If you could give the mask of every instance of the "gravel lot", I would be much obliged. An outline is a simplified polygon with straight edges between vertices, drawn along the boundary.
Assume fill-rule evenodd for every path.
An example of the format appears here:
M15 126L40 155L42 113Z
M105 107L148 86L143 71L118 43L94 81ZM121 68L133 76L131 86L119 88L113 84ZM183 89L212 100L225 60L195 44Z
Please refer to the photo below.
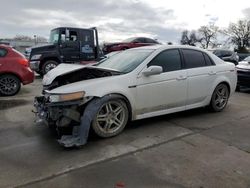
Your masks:
M46 126L36 126L34 122L35 118L32 112L33 97L41 92L41 79L37 78L33 84L25 86L17 96L0 98L0 187L55 187L112 188L116 187L137 188L180 187L208 187L245 188L250 187L250 91L237 92L232 97L225 111L218 113L212 113L205 109L198 109L134 122L129 124L123 133L116 137L108 139L102 139L91 136L87 145L80 149L65 149L58 145L55 138Z

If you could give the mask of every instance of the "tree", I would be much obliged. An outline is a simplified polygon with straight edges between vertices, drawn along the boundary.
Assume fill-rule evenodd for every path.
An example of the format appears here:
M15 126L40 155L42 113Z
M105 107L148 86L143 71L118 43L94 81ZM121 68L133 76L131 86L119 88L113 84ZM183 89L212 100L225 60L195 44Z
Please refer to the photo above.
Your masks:
M225 34L227 34L230 38L232 43L236 45L238 51L245 51L247 46L248 48L250 45L250 20L240 20L236 23L230 23L230 24L227 30L225 30Z
M182 33L181 39L180 42L182 45L188 45L195 46L195 43L200 41L196 35L195 31L191 31L189 35L189 31L188 30L184 30Z
M202 47L206 49L210 46L216 46L217 41L216 43L217 34L219 30L219 28L213 24L212 24L205 26L201 26L198 30L198 32L200 36L200 43Z

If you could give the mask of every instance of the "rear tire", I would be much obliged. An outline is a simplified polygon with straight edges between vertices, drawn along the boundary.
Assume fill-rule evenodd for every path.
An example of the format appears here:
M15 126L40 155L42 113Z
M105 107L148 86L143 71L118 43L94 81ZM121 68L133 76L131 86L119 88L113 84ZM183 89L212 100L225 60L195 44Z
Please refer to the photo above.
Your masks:
M212 95L212 97L210 103L210 109L214 112L219 112L223 110L226 106L229 98L229 89L227 85L222 83L218 85L217 86L214 91Z
M49 60L45 62L42 66L42 75L44 75L48 72L54 68L58 65L58 62L53 60Z
M12 96L18 93L21 87L21 82L19 78L14 75L8 74L4 74L6 75L1 75L0 78L0 95L5 96Z

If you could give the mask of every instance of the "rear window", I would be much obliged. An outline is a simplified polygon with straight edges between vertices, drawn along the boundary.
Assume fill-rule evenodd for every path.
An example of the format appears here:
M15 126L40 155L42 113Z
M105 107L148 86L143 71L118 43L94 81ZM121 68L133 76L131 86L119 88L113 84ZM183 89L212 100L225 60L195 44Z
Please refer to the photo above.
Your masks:
M3 48L0 48L0 57L2 57L6 56L7 52L7 50Z
M182 49L183 54L185 61L185 67L188 68L193 68L206 66L206 63L202 52L194 50L184 49Z

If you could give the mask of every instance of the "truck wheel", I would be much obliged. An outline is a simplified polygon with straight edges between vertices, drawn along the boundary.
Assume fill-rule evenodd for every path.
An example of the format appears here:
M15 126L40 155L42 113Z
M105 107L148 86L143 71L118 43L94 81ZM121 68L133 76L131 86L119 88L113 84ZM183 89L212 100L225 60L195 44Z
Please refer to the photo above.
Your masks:
M18 93L21 87L21 84L20 79L13 75L8 74L0 76L0 95L7 96L12 96Z
M124 101L120 99L111 99L103 104L99 109L92 123L92 127L95 133L99 136L105 138L115 136L119 134L123 130L127 123L128 119L128 109Z
M44 75L48 72L54 68L58 65L58 62L57 62L53 60L49 60L45 62L42 67L42 74Z

